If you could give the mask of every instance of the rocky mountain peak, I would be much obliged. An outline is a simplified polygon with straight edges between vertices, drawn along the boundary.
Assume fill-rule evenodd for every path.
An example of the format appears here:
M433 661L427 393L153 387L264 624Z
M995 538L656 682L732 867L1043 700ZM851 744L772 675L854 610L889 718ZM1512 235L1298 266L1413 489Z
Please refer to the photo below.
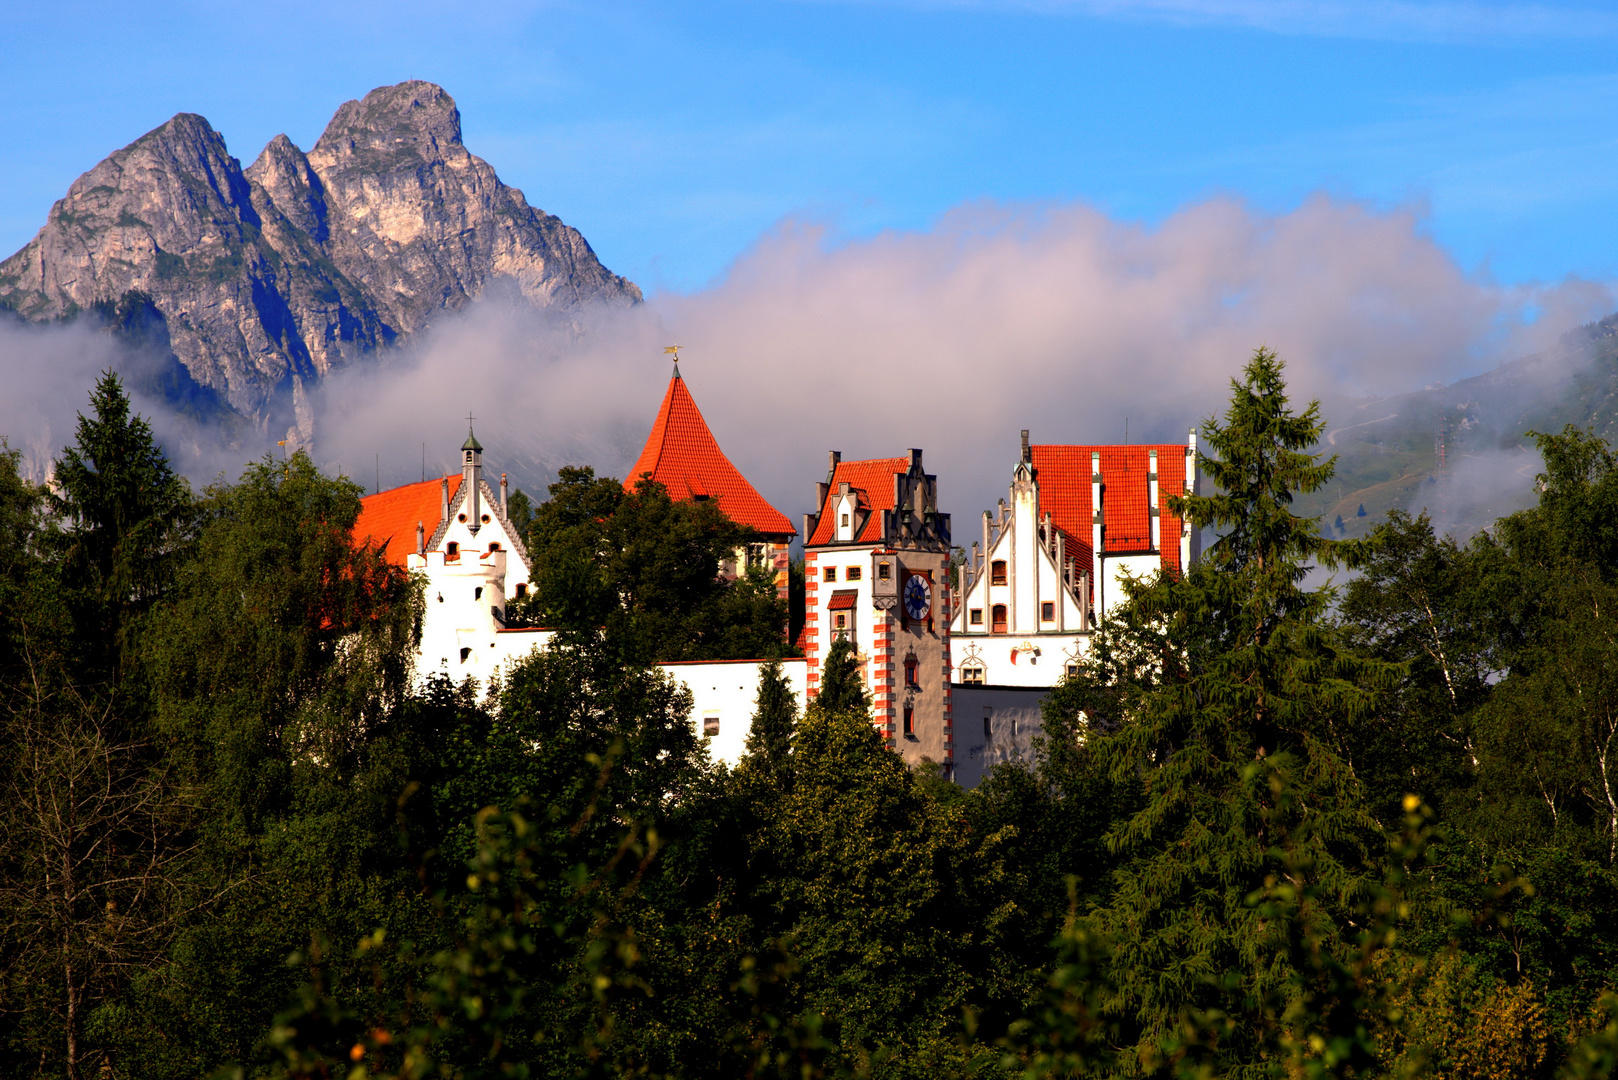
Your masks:
M171 382L205 390L260 424L280 424L305 383L428 326L435 314L461 307L494 281L510 281L535 305L566 310L587 303L629 304L642 298L636 286L606 270L579 232L531 206L461 143L460 115L452 97L435 84L415 81L382 88L342 105L309 155L279 134L244 171L205 117L184 112L108 157L74 182L33 241L0 265L0 306L31 320L70 317L81 311L138 309L181 370Z
M438 85L422 81L410 81L376 89L360 100L345 102L336 112L310 154L324 168L346 161L352 167L372 163L385 169L404 156L430 161L461 148L461 117L454 99Z

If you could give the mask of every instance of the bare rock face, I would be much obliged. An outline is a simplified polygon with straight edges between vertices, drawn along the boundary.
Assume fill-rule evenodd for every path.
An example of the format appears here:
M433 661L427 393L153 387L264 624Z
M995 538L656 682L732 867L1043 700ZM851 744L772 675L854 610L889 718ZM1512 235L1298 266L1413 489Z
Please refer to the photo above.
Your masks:
M532 207L461 143L459 112L449 94L429 82L406 82L343 104L308 156L280 134L245 172L204 117L183 113L112 155L75 181L33 241L0 265L0 304L31 320L62 319L90 309L126 313L134 306L164 325L170 349L194 382L213 391L239 414L264 421L275 402L300 396L304 383L425 327L438 312L458 309L495 280L510 279L536 305L567 310L592 301L628 305L642 299L635 285L605 270L580 233Z

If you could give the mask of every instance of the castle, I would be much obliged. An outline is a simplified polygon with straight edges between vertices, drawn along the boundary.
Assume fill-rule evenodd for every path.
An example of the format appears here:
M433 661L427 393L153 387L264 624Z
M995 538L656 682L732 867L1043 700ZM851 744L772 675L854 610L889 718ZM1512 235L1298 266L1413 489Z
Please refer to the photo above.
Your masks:
M1000 761L1030 758L1040 723L1039 701L1085 656L1096 625L1124 598L1124 581L1187 568L1199 555L1197 532L1173 513L1169 500L1198 490L1195 430L1184 445L1033 445L1025 429L1008 494L993 513L985 512L964 560L952 536L950 514L940 512L937 477L925 471L921 449L891 458L845 461L835 450L802 529L806 584L805 623L796 643L804 656L783 661L785 677L805 704L816 696L820 663L838 636L852 644L873 700L873 724L908 762L932 761L969 787ZM498 494L483 475L482 447L469 429L458 474L365 497L353 536L381 546L389 560L426 577L426 603L417 675L487 680L551 640L549 629L506 627L505 606L528 593L530 568L526 548L507 515L508 481L501 473ZM727 516L754 529L759 538L725 562L728 575L758 563L772 568L782 596L787 588L789 546L799 531L758 493L721 450L676 365L658 414L626 486L649 474L677 499L714 500ZM693 694L692 719L716 759L735 762L744 751L762 660L666 663L662 667Z

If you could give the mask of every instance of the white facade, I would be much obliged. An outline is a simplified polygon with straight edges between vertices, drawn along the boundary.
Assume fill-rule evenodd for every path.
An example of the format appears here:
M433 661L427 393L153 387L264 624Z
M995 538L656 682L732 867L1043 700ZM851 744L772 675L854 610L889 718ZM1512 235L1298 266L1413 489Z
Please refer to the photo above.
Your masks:
M953 616L951 640L954 678L958 685L1052 687L1088 650L1092 617L1089 605L1089 574L1067 555L1065 534L1053 527L1049 513L1040 518L1038 484L1027 453L1014 470L1009 503L1002 501L997 514L983 513L981 538L973 564L960 567L958 595L963 597Z
M737 661L700 661L663 663L659 666L691 692L693 699L691 717L697 733L705 739L712 759L735 766L744 754L756 703L761 669L768 662L764 660ZM805 697L806 661L802 658L786 658L781 661L782 673L799 705L800 715Z

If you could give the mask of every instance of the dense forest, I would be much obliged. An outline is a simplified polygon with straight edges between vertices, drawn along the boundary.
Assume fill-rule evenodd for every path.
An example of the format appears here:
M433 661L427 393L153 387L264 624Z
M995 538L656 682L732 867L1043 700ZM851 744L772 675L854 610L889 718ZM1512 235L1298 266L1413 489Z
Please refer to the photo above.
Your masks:
M1037 761L1001 766L971 792L900 760L873 729L855 660L840 643L826 659L820 697L801 714L778 669L762 680L747 756L734 770L711 762L658 658L784 651L785 610L765 581L717 574L741 533L707 508L567 469L541 505L519 503L536 563L529 616L560 628L556 643L494 686L415 681L409 664L422 606L421 585L350 535L362 492L299 455L262 461L196 495L174 473L113 375L104 376L45 487L27 483L15 451L0 460L0 1074L23 1077L507 1077L1608 1076L1618 1057L1618 653L1618 454L1578 428L1535 435L1545 462L1537 503L1462 546L1418 518L1394 513L1362 541L1333 540L1291 504L1330 480L1318 408L1289 403L1281 360L1260 349L1232 382L1230 403L1203 427L1210 495L1184 498L1182 512L1216 539L1187 574L1135 583L1128 606L1096 635L1090 663L1048 696Z

